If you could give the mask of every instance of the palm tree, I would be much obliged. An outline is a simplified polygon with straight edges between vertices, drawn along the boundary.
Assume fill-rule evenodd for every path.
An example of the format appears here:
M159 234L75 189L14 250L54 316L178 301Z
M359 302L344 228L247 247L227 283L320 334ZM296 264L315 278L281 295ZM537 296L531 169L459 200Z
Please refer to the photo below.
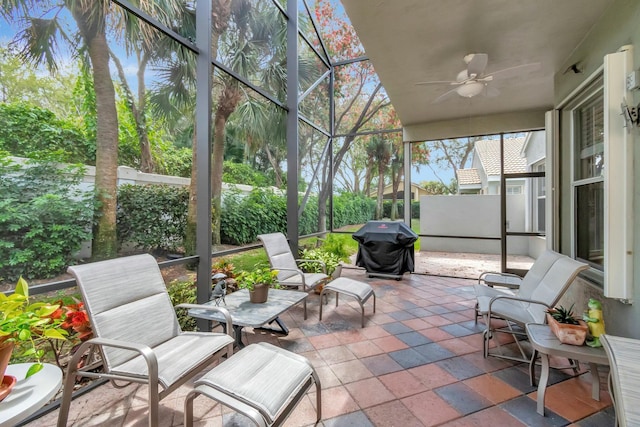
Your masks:
M373 158L377 167L378 176L377 189L376 211L375 215L377 219L383 219L383 196L385 184L385 173L391 159L391 148L388 142L380 135L373 135L370 140L367 146L367 152L371 158Z
M25 26L15 40L21 47L21 54L24 60L36 65L45 64L51 72L55 72L60 58L59 42L66 42L66 46L85 60L91 69L96 100L96 167L95 188L97 207L93 237L92 258L99 259L115 257L117 248L116 221L118 135L118 122L115 90L109 68L110 50L107 38L108 28L112 28L117 36L123 34L126 40L126 30L134 20L129 17L127 13L105 1L75 0L54 1L18 0L0 0L2 16L6 19L24 22ZM170 16L177 10L168 2L143 1L139 6L150 15L164 17ZM68 10L76 25L75 33L66 33L63 9Z

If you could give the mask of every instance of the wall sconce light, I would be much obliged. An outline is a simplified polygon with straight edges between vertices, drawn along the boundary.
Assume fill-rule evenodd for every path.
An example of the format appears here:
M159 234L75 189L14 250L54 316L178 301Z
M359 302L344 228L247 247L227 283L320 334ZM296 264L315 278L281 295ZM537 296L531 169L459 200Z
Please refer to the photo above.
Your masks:
M621 104L621 108L622 114L625 120L625 127L630 128L636 126L640 126L640 104L637 106L628 106L625 99L624 98Z

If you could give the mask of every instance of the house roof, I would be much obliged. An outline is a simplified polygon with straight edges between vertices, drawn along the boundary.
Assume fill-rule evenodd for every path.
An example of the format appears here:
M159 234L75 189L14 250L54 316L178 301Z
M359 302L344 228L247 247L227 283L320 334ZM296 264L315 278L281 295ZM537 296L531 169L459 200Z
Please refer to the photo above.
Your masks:
M479 159L487 176L500 176L500 142L497 140L480 140L475 143L475 149ZM526 158L521 155L525 141L525 137L520 137L516 138L505 138L504 143L504 173L522 173L526 172Z
M457 181L459 185L468 185L481 184L480 177L477 168L472 168L468 169L458 169L456 172L457 177Z

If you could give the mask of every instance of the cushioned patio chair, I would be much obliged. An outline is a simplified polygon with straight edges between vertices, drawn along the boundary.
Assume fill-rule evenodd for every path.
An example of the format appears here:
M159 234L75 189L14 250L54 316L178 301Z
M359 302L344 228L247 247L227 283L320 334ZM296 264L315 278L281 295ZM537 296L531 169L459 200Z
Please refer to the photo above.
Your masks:
M294 287L298 288L304 292L309 292L322 283L326 281L329 277L326 273L326 266L322 261L316 260L311 260L295 259L284 234L280 233L272 233L257 236L262 242L270 262L271 268L278 271L278 281L280 285L288 287ZM305 273L300 269L299 264L304 262L308 264L313 263L319 264L322 269L322 273ZM305 298L304 303L304 319L307 320L307 302Z
M636 426L640 425L640 408L638 404L640 397L640 365L637 358L640 353L640 340L607 335L601 335L600 340L608 357L610 365L609 388L614 404L618 427Z
M475 288L477 295L481 295L491 297L502 295L516 295L521 298L529 299L541 280L551 267L562 255L552 250L545 250L535 261L524 277L508 273L490 272L483 272L478 279L478 284ZM478 310L478 303L476 307L475 319L476 323L480 314Z
M523 283L515 293L516 294L479 284L474 285L477 296L476 313L483 317L486 327L483 333L483 353L485 358L489 355L517 361L529 363L530 359L526 354L519 341L518 337L527 337L523 327L527 323L545 323L545 310L556 305L559 300L579 273L588 268L588 265L553 251L546 251L534 264L529 272L523 279ZM516 345L522 357L515 357L499 353L489 353L489 344L495 333L507 333L514 336ZM497 328L492 325L492 321L500 319L506 322L506 326ZM496 338L495 343L500 347L500 342Z
M182 332L157 263L153 257L146 254L69 267L68 271L75 277L88 313L95 338L83 343L69 362L57 426L66 426L74 383L77 376L110 379L117 388L116 380L148 384L149 414L149 426L159 426L158 413L159 401L213 362L223 357L232 355L234 339L230 334L206 332ZM83 353L97 348L101 352L103 365L102 372L91 372L97 366L91 365L78 370L78 363ZM222 312L226 319L226 331L233 331L229 314L225 308L205 305L183 304L177 307L190 308L201 308Z

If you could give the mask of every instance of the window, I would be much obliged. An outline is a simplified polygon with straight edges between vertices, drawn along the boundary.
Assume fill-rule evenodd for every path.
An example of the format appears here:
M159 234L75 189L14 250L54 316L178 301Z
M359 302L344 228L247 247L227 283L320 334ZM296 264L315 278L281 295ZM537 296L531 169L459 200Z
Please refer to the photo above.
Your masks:
M523 186L521 185L507 185L506 190L506 194L509 195L519 195L523 193Z
M545 233L545 223L546 195L545 178L533 178L533 224L534 232ZM532 171L537 172L545 172L545 160L543 159L532 166Z
M576 258L586 261L596 268L602 270L604 263L604 178L603 174L605 165L604 150L604 99L602 90L598 90L596 94L588 99L573 110L574 132L574 166L575 228L575 244Z

